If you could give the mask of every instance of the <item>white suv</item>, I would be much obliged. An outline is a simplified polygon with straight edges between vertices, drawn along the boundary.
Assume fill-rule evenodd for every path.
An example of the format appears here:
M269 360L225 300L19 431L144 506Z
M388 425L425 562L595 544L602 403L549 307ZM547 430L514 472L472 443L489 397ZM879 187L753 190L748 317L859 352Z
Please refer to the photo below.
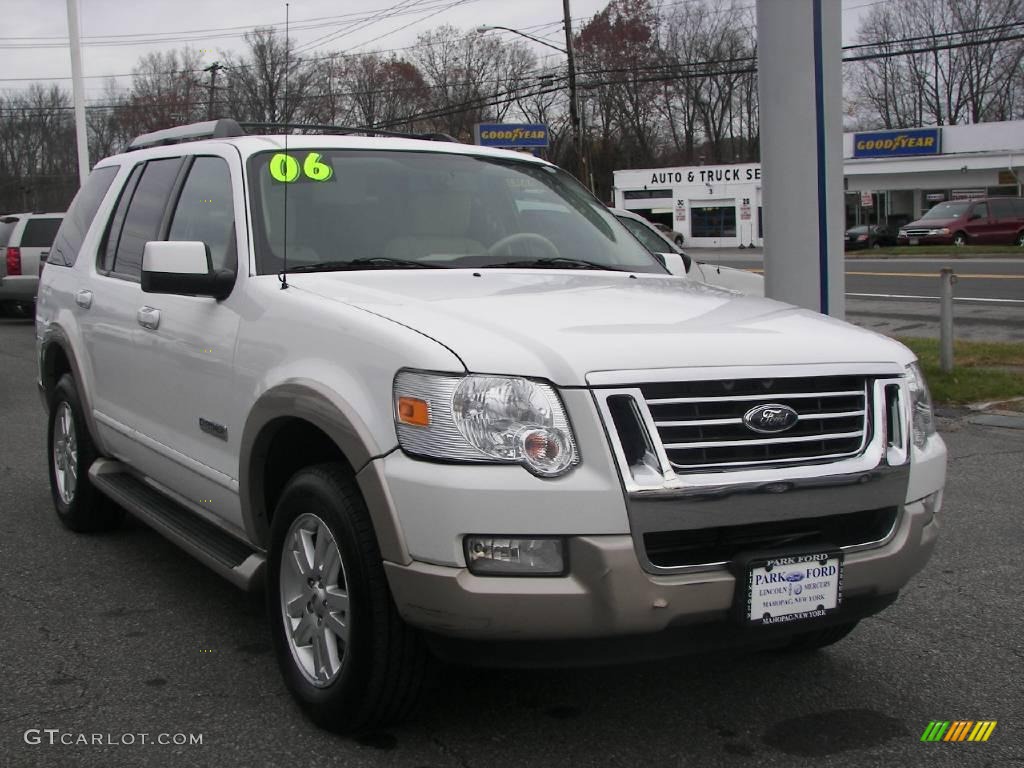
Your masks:
M558 167L520 154L433 140L328 135L249 136L231 120L140 136L127 153L100 161L68 213L41 281L38 311L39 384L49 415L48 455L53 499L61 521L75 531L106 529L127 509L241 588L265 584L275 648L287 686L316 723L350 732L402 717L413 704L432 655L479 664L593 663L729 645L817 647L837 641L862 618L883 609L927 560L936 539L947 455L913 354L894 341L809 311L671 276L597 200Z

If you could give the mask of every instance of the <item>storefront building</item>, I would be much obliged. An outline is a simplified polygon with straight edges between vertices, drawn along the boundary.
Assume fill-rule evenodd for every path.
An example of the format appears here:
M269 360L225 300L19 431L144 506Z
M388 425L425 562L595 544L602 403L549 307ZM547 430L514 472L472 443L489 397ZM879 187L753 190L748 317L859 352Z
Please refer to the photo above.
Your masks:
M895 227L917 218L939 201L991 196L1021 196L1024 192L1024 120L970 125L844 134L844 160L846 225L885 223ZM681 232L692 247L762 247L762 214L770 210L770 202L762 204L760 163L615 171L614 175L613 206L628 209ZM812 183L794 168L793 183Z

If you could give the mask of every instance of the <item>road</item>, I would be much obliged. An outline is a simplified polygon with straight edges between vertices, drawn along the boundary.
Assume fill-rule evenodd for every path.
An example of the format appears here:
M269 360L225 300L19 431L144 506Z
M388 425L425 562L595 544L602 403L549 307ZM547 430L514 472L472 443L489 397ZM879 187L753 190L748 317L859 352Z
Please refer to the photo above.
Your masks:
M846 288L848 296L857 298L881 296L935 298L939 296L939 271L944 267L953 268L958 280L955 288L955 298L960 301L1003 303L1019 306L1024 312L1024 258L951 259L947 258L877 258L857 257L846 260ZM719 259L723 265L745 269L762 270L764 266L762 254L729 250L717 257L714 249L692 250L694 257L713 264Z
M951 267L957 276L954 292L955 336L967 340L1024 342L1024 258L951 259L947 258L874 258L858 256L846 260L847 319L888 335L939 337L939 269ZM706 248L689 250L699 260L743 269L764 270L763 257L760 251Z
M1024 574L1020 557L1024 430L984 428L949 418L941 422L952 454L942 537L936 554L894 606L830 650L806 656L721 654L646 665L593 670L522 672L444 668L417 721L354 741L319 731L305 720L285 693L268 644L267 625L258 599L240 593L147 528L133 522L108 535L78 536L61 528L52 510L46 478L44 415L34 389L33 328L27 323L0 319L0 397L3 429L0 450L0 767L41 766L377 766L451 768L542 766L958 766L1007 766L1024 764ZM989 743L921 744L920 734L935 719L998 720ZM60 738L109 741L140 733L201 735L201 746L122 745L60 745ZM28 729L58 729L57 743L25 744Z

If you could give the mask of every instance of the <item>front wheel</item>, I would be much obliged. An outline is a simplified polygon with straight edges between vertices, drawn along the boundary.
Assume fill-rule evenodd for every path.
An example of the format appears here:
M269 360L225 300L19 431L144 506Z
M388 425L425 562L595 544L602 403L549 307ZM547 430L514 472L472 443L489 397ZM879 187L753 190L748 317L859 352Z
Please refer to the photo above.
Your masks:
M275 509L267 581L268 609L276 654L287 687L312 720L322 727L340 733L356 733L403 719L414 708L430 659L424 643L416 631L404 623L395 608L366 506L348 470L339 464L321 464L300 471L288 482Z
M56 385L51 398L48 419L48 463L51 492L58 518L68 528L77 532L90 532L106 530L115 527L123 517L123 512L111 501L96 490L89 479L88 470L98 456L85 420L76 384L71 374L64 374Z
M964 232L959 232L954 235L953 244L958 247L967 246L967 236Z
M1018 247L1024 247L1024 231L1018 233L1016 238L1015 243Z

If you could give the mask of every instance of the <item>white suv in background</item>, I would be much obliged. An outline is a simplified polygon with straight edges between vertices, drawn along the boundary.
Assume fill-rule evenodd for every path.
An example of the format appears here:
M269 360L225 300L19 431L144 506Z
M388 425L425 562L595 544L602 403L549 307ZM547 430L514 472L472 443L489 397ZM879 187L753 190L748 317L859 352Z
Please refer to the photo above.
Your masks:
M38 284L38 278L63 217L64 213L19 213L0 216L0 251L3 257L0 261L0 306L26 316L31 316Z
M74 531L113 527L125 508L242 589L265 586L274 647L287 687L315 722L338 731L360 731L404 716L414 703L432 656L480 664L546 665L648 658L728 645L816 648L838 641L863 618L884 609L928 559L936 541L947 457L914 354L897 342L811 311L673 276L569 173L522 154L434 140L336 135L247 135L235 121L223 120L140 136L126 153L99 161L68 213L41 279L37 316L40 391L48 412L48 465L53 500L60 520Z

